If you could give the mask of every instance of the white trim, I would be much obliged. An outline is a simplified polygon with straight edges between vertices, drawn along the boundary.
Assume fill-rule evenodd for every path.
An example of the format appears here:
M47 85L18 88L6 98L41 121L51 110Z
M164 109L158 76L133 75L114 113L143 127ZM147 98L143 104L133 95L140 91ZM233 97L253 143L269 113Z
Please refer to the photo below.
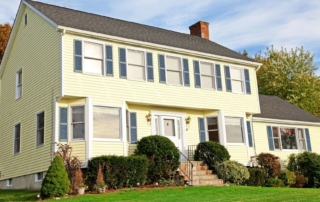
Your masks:
M35 173L35 182L42 182L42 181L44 178L44 172L37 172L39 173ZM38 174L39 174L42 173L42 179L39 180L38 178Z
M7 184L6 182L7 186L8 187L12 187L13 185L13 178L9 178L8 180L7 178ZM11 183L8 182L12 181L11 182Z
M247 153L248 161L252 160L251 159L250 150L248 136L248 130L247 125L246 112L243 112L243 118L244 134L245 142L247 150Z
M127 118L126 115L127 117L126 108L126 101L123 101L122 104L121 112L120 121L121 130L120 130L122 137L122 139L124 147L124 156L128 156L128 150L127 146L128 142L127 137L127 133L126 122Z
M56 120L57 116L57 102L55 97L53 100L53 135L52 140L53 138L52 146L53 152L54 154L57 150L57 146L56 143L58 142L57 133L57 129L56 131L57 124L56 126L57 122ZM60 121L59 119L58 124L59 122L59 128L60 129ZM59 135L61 131L59 130ZM59 116L60 114L60 110L59 111ZM60 109L60 107L58 108ZM60 140L60 137L59 138Z
M81 41L82 45L82 74L88 75L101 76L106 76L105 65L105 43L104 43L101 41L91 39L87 38L83 39L83 37ZM85 45L86 41L88 43L97 44L102 46L102 74L93 73L89 72L85 72L85 67L84 62L86 58L90 59L99 60L100 62L100 59L88 57L85 57ZM72 51L75 51L75 46L74 44L74 50ZM77 71L75 72L79 72L81 71Z
M220 134L219 138L221 138L220 143L222 145L226 147L227 143L226 142L226 133L225 122L225 118L224 113L222 109L219 110L218 119L221 120L217 123L219 123L218 127L220 127L220 129L221 133L218 134Z
M83 103L83 104L73 104L68 106L68 141L71 142L77 142L86 141L87 139L87 128L88 120L86 119L87 117L87 103ZM84 134L84 138L82 139L74 139L73 136L72 117L73 113L72 108L74 108L75 107L83 107L84 109L84 125L85 129Z
M246 94L245 78L244 77L244 67L240 67L235 65L229 65L230 71L230 75L231 85L232 93L241 94ZM235 91L234 90L232 83L233 80L237 81L241 81L242 82L242 86L243 92ZM237 80L232 78L232 72L231 74L232 69L237 69L241 71L241 80Z
M176 86L184 86L184 79L183 62L183 57L180 55L168 53L164 53L163 56L164 54L165 70L166 83L167 85ZM167 74L168 68L167 61L167 57L178 58L180 58L180 65L181 79L182 83L180 85L169 83L168 82L168 78ZM178 72L180 71L172 70L168 70L171 71ZM160 68L159 69L160 71ZM190 73L189 74L190 76Z
M303 126L320 126L320 123L315 122L311 122L295 121L289 120L273 119L267 118L253 117L252 120L254 121L267 123L280 124L287 124L296 125L300 125L300 127Z
M23 74L22 67L20 68L16 71L16 75L15 90L15 100L17 100L21 98L22 97L23 79ZM19 87L19 75L21 71L21 78L22 80L20 85ZM18 95L18 88L20 87L20 95Z
M45 110L43 110L37 113L36 114L36 133L35 144L36 148L37 148L41 147L45 145L45 132L46 124L46 120L45 116L46 116ZM43 127L44 133L43 144L39 145L37 145L38 129L38 115L42 113L44 113L44 129Z
M262 113L261 112L261 108L260 103L259 93L255 93L257 94L255 95L257 99L258 107L258 114ZM254 71L254 75L255 81L254 82L257 90L258 92L258 85L256 71ZM251 89L251 94L253 94L252 90ZM251 117L252 117L254 117L252 115L251 113ZM252 122L252 118L251 118L251 122ZM251 76L250 79L252 79ZM250 84L251 86L251 81ZM259 67L260 69L260 66Z
M243 143L228 143L227 140L227 135L226 138L226 143L227 145L231 145L246 146L247 145L247 141L246 141L244 125L245 125L244 123L246 119L244 119L243 115L242 117L240 116L227 116L224 118L237 118L242 119L242 123L240 124L242 124L241 128L242 132ZM226 123L225 126L226 128Z
M61 53L60 58L60 96L63 97L64 97L64 35L65 31L64 29L61 33L60 40L60 55Z
M125 51L126 49L126 74L127 72L126 79L129 80L134 81L147 82L147 51L144 49L132 47L130 46L126 46ZM138 51L143 52L144 58L144 75L145 79L144 80L134 79L130 79L128 76L128 68L129 64L128 59L128 50Z
M86 149L86 159L87 161L91 159L92 155L92 148L93 130L93 110L92 99L93 98L90 97L86 98L85 111L85 131Z
M199 64L199 68L200 82L201 86L200 87L201 89L208 90L217 91L217 86L216 71L215 67L216 63L212 61L206 60L198 60ZM214 88L204 88L203 85L202 76L201 67L201 63L205 63L213 65L213 75L210 76L214 78ZM211 75L203 75L208 77Z

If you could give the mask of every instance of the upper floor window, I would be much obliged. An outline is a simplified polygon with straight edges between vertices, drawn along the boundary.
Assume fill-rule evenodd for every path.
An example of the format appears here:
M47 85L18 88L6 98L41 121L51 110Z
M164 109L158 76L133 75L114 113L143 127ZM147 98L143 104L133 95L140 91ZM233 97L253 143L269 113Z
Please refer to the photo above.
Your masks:
M15 124L15 128L14 132L15 130L14 139L14 154L16 154L20 153L20 143L21 129L21 125L20 123L16 125Z
M22 69L20 69L16 74L16 99L20 98L22 95Z
M128 49L127 51L128 57L127 76L128 79L138 80L145 81L146 79L146 67L145 63L146 61L145 56L145 52L143 51L131 49Z
M44 112L40 112L42 113L37 114L37 131L36 142L36 146L40 146L44 144L44 127L45 119Z
M180 57L170 56L166 56L166 70L167 82L168 84L179 85L183 85L183 79L182 68L181 59Z
M93 137L96 138L103 138L120 139L120 119L121 109L119 108L106 107L98 106L94 106L93 109Z
M94 74L103 75L103 45L101 44L94 43L88 42L84 42L84 63L83 72L85 73L89 73Z
M27 13L25 13L24 18L24 25L25 27L28 23L28 17Z
M71 108L72 110L72 124L71 122L72 128L72 135L73 135L72 139L75 140L84 140L85 138L85 107L83 106L76 106Z
M304 130L299 128L298 129L289 127L272 127L272 135L274 143L274 149L279 149L279 150L283 149L296 150L300 149L301 150L306 150L306 141L305 137Z
M243 93L244 91L244 84L243 73L243 69L234 67L231 67L230 69L231 77L232 91L234 92L238 92Z
M249 69L246 69L238 67L234 67L224 66L225 70L226 90L230 92L241 93L251 94L251 87L250 82Z
M244 143L243 128L243 120L242 118L230 117L225 117L225 123L226 131L227 143Z
M204 62L200 62L200 70L201 78L202 88L211 89L215 89L215 75L214 64L212 63Z

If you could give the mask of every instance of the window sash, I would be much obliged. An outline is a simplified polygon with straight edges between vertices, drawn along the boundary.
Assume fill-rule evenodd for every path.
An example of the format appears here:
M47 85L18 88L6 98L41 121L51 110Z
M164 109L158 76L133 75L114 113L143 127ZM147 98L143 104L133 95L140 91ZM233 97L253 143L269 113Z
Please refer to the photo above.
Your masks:
M231 80L232 92L235 92L244 93L244 81L243 70L242 68L230 67L230 76ZM241 78L236 78L235 75L234 71L239 71L240 75L238 76ZM240 87L239 85L240 83Z
M71 107L72 115L72 123L71 121L72 129L72 139L75 140L84 140L85 138L85 107L83 106L78 106L74 107ZM77 109L78 109L82 108L82 113L83 113L82 118L81 120L81 113L77 112L76 114L74 110ZM80 114L76 117L73 117L77 114ZM80 120L75 120L75 118L79 119ZM80 133L78 132L82 132L82 134ZM83 127L80 126L84 125L83 126Z
M45 122L44 118L45 120L44 112L37 114L37 146L40 146L44 144L44 132Z
M94 106L93 109L93 136L94 138L113 139L120 139L121 134L120 129L121 131L121 108L109 107L98 106Z
M165 58L166 62L166 69L165 67L166 73L166 82L167 84L178 85L183 85L183 76L182 59L179 57L167 55ZM175 66L176 64L178 66ZM172 66L173 64L174 66ZM175 60L177 61L174 61Z
M233 117L225 117L225 121L226 133L227 143L236 144L241 144L245 143L244 133L243 126L243 118ZM236 132L240 132L241 134L240 136L236 136L232 135ZM227 126L231 126L230 127L228 130ZM237 130L239 131L236 131ZM228 134L229 133L231 134Z
M15 128L14 144L14 154L16 154L20 153L20 148L21 144L20 146L21 130L21 125L20 123L16 125Z

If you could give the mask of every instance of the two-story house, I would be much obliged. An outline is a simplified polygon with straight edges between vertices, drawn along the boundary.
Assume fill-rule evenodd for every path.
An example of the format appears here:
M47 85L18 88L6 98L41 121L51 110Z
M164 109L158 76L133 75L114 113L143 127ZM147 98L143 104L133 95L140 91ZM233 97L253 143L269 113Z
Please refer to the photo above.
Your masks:
M215 141L227 147L232 159L250 167L252 157L261 152L271 152L285 160L289 154L306 150L320 152L320 139L315 137L320 133L320 122L318 118L276 97L260 95L259 101L256 72L262 64L209 40L209 32L208 23L201 21L189 27L190 35L163 29L28 0L22 0L14 24L0 69L0 149L0 189L38 189L45 173L57 148L56 143L69 143L73 148L73 154L79 156L84 163L92 157L102 155L129 155L133 153L137 141L143 137L153 135L167 136L179 149L182 153L187 153L189 145L195 145L202 141Z

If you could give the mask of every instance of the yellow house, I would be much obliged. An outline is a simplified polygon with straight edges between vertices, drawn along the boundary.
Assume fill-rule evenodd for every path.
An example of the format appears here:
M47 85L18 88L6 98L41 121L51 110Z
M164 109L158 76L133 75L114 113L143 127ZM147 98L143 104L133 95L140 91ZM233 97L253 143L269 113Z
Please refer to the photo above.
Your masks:
M125 21L27 0L23 0L20 5L0 70L0 134L1 138L0 175L0 189L39 189L44 175L57 148L56 143L67 143L73 146L73 154L80 157L84 164L92 157L102 155L129 155L133 153L137 141L143 137L153 135L167 136L186 156L190 147L204 141L215 141L226 147L232 158L247 166L252 165L252 158L263 151L273 153L285 160L289 154L306 150L320 152L319 139L315 137L320 131L319 119L275 97L261 95L259 100L256 76L260 63L213 42L209 40L208 23L201 21L189 27L191 35ZM271 111L275 105L284 110L284 116L277 116L277 111ZM289 140L285 139L286 135L291 135ZM287 108L281 108L280 102ZM287 113L288 108L293 115Z

